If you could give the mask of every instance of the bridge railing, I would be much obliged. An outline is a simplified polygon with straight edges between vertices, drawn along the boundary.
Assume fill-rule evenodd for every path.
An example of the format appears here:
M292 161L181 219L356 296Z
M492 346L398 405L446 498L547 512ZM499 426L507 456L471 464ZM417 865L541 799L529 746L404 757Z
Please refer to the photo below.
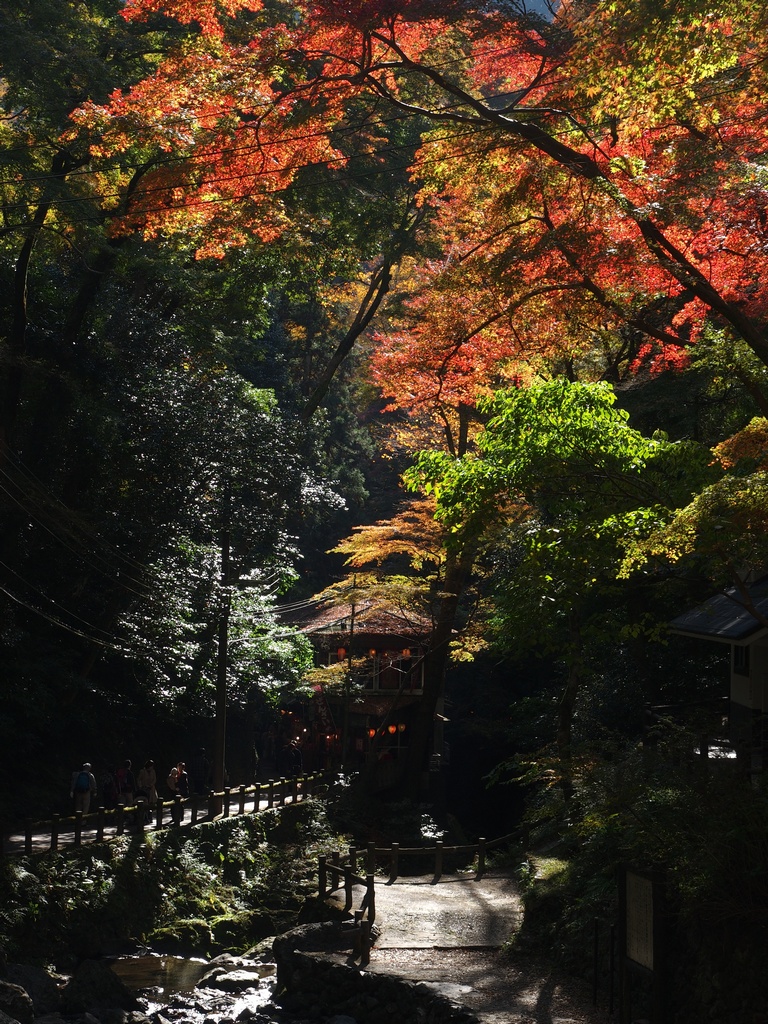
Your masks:
M314 773L306 776L274 779L250 786L226 787L221 791L212 791L205 795L177 796L172 800L158 799L154 805L140 799L131 804L108 809L102 806L87 814L76 812L70 816L53 815L50 819L40 820L27 819L17 830L3 830L0 852L5 855L28 855L46 850L56 851L67 846L80 846L86 842L99 842L131 832L169 828L224 817L232 817L298 802L316 794L328 778L327 773Z
M375 921L375 881L377 866L382 859L389 864L388 884L393 884L399 875L400 855L423 856L434 864L433 883L437 883L443 875L446 853L477 861L475 879L479 880L485 872L487 855L490 850L504 845L517 838L517 834L509 834L489 841L485 838L479 838L477 843L446 846L443 841L436 841L432 847L402 847L395 841L384 847L371 843L361 850L351 845L345 854L334 850L329 857L321 854L318 859L318 896L322 901L337 892L344 892L344 912L353 913L357 946L361 965L369 963L372 943L371 928ZM359 907L353 911L354 886L364 887L364 893ZM365 863L365 874L358 873L358 865L363 859Z

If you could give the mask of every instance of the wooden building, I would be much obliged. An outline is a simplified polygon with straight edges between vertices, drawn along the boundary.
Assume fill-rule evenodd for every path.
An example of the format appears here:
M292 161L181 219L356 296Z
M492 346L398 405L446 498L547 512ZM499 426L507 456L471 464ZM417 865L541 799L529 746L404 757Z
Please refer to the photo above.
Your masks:
M729 721L729 735L734 748L756 768L765 766L768 740L768 575L740 590L732 588L715 596L673 620L669 625L673 633L728 645L730 649Z
M399 782L404 771L412 714L423 692L424 659L431 632L431 622L390 606L384 607L370 600L352 604L313 604L288 620L309 638L315 653L315 697L308 708L313 742L325 749L325 764L343 765L351 770L366 770L373 790L385 789ZM322 669L327 669L327 679L323 679Z

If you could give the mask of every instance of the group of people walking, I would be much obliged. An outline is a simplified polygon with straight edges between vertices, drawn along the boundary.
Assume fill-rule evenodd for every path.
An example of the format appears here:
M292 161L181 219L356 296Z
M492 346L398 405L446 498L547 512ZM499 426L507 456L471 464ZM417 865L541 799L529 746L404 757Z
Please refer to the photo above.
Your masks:
M130 806L140 802L148 808L156 806L159 797L157 772L155 762L149 758L135 774L131 759L127 759L118 767L105 769L98 784L90 762L85 762L80 768L71 774L70 797L74 800L74 812L88 813L92 799L100 797L100 804L109 810L119 805ZM210 782L211 767L203 747L199 749L190 761L188 772L186 762L180 761L171 768L165 779L165 795L187 797L192 793L201 794L207 793Z

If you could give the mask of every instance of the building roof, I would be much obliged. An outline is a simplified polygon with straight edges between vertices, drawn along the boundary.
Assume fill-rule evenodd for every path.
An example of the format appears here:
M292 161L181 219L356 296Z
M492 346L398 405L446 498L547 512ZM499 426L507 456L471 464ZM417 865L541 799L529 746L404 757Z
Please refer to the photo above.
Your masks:
M280 613L282 617L307 635L347 635L352 631L356 634L367 634L386 635L407 639L425 638L431 633L432 623L425 617L402 610L392 605L387 606L371 601L362 601L354 605L348 604L339 605L318 601L309 603L298 612Z
M754 615L752 609L764 619L768 617L768 575L748 586L749 601L745 602L743 595L734 588L713 596L702 604L675 618L669 625L672 632L684 635L706 638L729 643L745 643L756 638L759 633L768 631L764 622Z

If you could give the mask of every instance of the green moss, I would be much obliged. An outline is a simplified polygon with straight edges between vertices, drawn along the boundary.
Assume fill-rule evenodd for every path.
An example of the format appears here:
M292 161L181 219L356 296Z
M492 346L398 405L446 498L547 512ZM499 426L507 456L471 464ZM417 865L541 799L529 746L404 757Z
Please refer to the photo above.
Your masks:
M243 951L266 936L294 925L307 896L316 889L317 855L328 847L331 834L323 805L313 800L258 816L250 815L125 838L109 843L69 849L63 853L8 860L0 865L0 950L14 960L49 960L61 950L61 965L84 956L95 957L118 944L140 941L164 950L205 954L224 950Z

